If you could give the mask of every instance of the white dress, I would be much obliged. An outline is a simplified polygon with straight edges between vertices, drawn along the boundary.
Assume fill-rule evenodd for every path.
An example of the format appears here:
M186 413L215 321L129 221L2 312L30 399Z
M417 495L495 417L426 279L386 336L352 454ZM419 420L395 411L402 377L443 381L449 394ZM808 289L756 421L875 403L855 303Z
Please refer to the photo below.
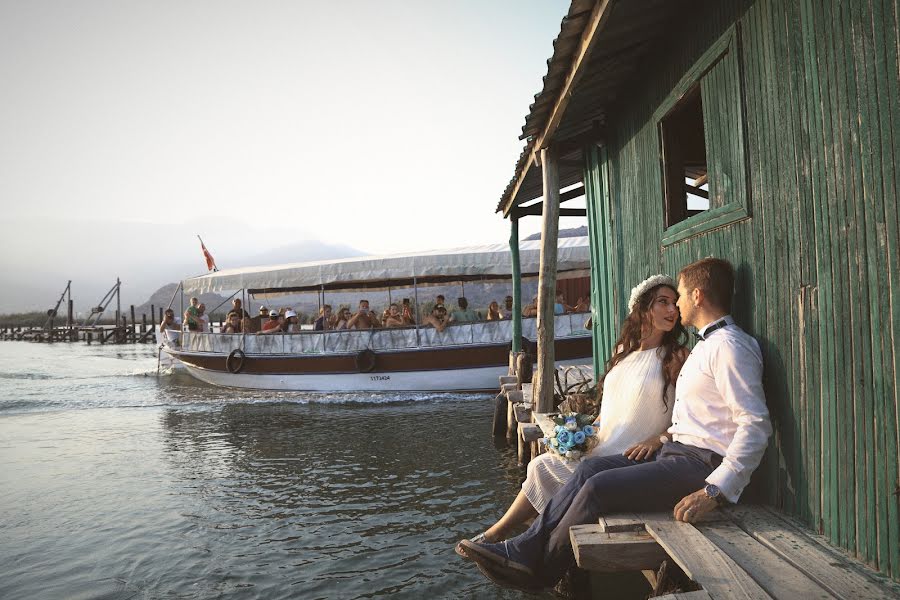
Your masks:
M659 434L671 424L671 412L674 399L674 386L667 390L667 409L662 403L663 385L662 360L657 351L662 352L661 347L631 353L611 370L605 380L599 420L598 443L590 453L595 456L605 456L623 453L626 449L652 436ZM528 463L526 480L522 485L523 491L536 510L541 514L549 500L571 477L580 462L563 459L552 453L546 452Z

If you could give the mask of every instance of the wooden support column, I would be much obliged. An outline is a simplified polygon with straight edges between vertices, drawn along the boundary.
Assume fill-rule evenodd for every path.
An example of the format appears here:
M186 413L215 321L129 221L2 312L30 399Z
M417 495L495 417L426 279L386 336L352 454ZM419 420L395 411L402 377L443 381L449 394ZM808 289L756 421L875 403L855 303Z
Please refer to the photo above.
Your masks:
M512 294L513 298L512 339L512 352L516 353L521 351L522 323L521 282L521 272L519 250L519 241L518 218L513 215L510 219L511 226L510 245L512 268Z
M558 154L553 147L541 148L541 162L543 178L543 207L538 297L537 332L537 370L534 380L534 398L537 413L553 412L554 374L555 369L554 328L554 310L556 290L559 216L560 205L558 159Z

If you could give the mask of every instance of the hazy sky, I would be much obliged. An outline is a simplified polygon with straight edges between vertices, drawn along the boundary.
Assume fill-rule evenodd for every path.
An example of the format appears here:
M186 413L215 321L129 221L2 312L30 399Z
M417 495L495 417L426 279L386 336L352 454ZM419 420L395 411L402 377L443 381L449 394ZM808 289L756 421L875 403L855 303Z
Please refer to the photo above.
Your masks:
M5 234L0 247L5 293L37 276L60 288L83 268L104 279L128 278L127 265L177 256L203 263L194 233L202 235L222 267L223 259L311 239L382 253L491 242L508 238L508 222L493 213L523 145L517 138L533 95L539 88L567 0L263 2L203 1L87 1L0 0L0 196ZM145 232L107 240L100 228L117 229ZM540 229L539 217L523 220L523 235ZM195 272L173 273L170 282Z

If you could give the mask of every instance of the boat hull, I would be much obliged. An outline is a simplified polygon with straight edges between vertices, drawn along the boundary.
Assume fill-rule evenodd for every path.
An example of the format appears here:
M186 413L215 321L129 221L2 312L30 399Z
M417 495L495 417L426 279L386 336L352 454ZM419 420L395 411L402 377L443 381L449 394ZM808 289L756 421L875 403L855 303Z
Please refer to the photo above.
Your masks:
M417 392L480 391L497 390L498 377L508 373L509 347L506 343L373 352L367 351L361 362L360 353L287 355L281 354L248 354L238 363L235 357L229 365L225 353L190 352L167 349L196 378L212 385L250 389L322 392L373 392L404 391ZM586 336L555 341L557 365L563 366L588 363L591 356L591 338Z
M336 374L288 373L276 374L240 373L236 374L199 368L186 364L187 371L197 379L212 385L248 389L261 389L279 391L338 392L481 392L496 391L499 377L508 373L507 366L495 366L427 371L399 371L388 373L348 373ZM556 362L558 366L583 364L585 359Z

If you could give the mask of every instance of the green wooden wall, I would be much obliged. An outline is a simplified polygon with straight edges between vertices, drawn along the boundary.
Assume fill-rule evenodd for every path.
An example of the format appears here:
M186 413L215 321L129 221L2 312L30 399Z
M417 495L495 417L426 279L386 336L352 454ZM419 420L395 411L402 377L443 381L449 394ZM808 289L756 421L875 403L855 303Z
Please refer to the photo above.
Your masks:
M746 0L703 3L671 27L672 39L661 44L608 117L608 146L588 151L585 177L595 252L594 305L600 319L619 325L631 286L653 272L675 273L687 263L710 254L731 260L738 271L735 317L760 343L764 353L766 394L777 432L749 494L798 516L833 542L896 579L900 579L900 485L897 376L900 371L900 224L897 207L900 188L900 52L898 0ZM727 55L702 77L707 144L716 217L677 235L664 231L662 178L657 118L716 45L727 48ZM607 349L611 332L595 328L597 348Z

